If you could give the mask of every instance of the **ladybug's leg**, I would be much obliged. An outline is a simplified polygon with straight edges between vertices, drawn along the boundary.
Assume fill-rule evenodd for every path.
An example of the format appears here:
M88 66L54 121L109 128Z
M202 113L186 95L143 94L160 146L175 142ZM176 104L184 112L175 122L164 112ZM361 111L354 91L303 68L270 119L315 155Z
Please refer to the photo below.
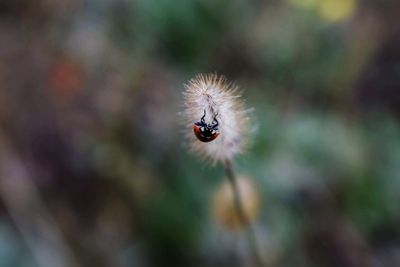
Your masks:
M213 121L212 128L215 130L217 130L219 125L218 121L215 117Z
M204 108L204 114L201 118L201 122L205 124L205 121L206 111Z
M218 112L217 115L216 113L212 122L212 126L214 127L214 124L217 128L218 126L218 120L216 119L218 115Z

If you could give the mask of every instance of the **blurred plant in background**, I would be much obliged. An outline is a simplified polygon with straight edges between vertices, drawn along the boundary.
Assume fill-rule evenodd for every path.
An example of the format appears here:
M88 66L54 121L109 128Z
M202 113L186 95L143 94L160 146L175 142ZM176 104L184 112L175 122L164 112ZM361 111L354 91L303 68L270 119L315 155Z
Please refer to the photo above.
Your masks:
M316 10L320 16L328 21L333 22L338 22L347 19L352 16L355 12L358 5L358 1L356 0L297 0L290 0L290 2L297 6L302 7L307 9Z
M400 266L400 211L398 207L400 182L400 80L399 75L400 53L400 4L397 0L285 1L218 1L126 0L104 1L91 0L19 1L5 0L0 5L0 266L246 266L249 254L241 232L230 231L215 221L213 195L223 180L223 169L210 168L189 156L182 144L181 128L177 114L181 109L182 83L198 72L219 72L245 89L244 97L255 108L254 115L258 120L258 132L248 154L237 161L237 170L253 178L261 197L255 229L262 246L263 257L272 266Z

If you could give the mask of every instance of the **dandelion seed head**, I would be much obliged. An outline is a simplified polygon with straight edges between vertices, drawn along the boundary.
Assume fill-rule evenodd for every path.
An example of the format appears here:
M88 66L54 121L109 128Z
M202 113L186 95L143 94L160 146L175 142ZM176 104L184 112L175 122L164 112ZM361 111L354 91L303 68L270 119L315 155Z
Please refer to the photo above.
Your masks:
M184 115L187 123L187 136L192 148L196 153L204 156L214 162L220 161L231 160L237 155L244 152L248 142L249 125L248 110L246 110L237 86L227 80L223 76L219 76L215 74L200 74L186 84L184 93L185 107ZM198 140L193 133L192 125L199 120L205 114L205 122L210 125L215 118L218 122L220 135L214 140L208 143L204 143Z

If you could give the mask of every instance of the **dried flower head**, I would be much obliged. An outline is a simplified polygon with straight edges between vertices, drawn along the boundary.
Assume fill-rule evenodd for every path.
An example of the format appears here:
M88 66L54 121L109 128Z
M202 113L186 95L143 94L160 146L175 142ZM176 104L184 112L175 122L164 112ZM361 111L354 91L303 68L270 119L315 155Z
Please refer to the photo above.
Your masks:
M227 81L223 76L219 76L215 74L200 74L186 84L184 93L185 103L185 110L184 114L188 123L187 131L190 142L194 151L199 154L203 155L212 160L213 162L231 160L238 154L243 152L247 144L249 129L249 121L248 116L249 110L245 109L244 104L240 97L237 86L232 83ZM197 122L202 122L210 126L210 130L209 134L215 134L214 137L207 140L200 141L193 132L192 126ZM211 126L217 125L216 133L212 131Z

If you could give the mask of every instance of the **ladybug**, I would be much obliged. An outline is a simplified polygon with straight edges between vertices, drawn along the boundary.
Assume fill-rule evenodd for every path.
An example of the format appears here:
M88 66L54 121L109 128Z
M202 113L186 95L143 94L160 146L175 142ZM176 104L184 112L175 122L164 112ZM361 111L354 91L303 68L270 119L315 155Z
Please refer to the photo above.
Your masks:
M217 119L214 116L214 121L210 124L206 124L205 119L206 113L204 109L204 114L199 122L194 123L193 125L193 129L196 136L201 142L208 142L212 141L217 138L220 133L219 134L218 128L219 124Z

